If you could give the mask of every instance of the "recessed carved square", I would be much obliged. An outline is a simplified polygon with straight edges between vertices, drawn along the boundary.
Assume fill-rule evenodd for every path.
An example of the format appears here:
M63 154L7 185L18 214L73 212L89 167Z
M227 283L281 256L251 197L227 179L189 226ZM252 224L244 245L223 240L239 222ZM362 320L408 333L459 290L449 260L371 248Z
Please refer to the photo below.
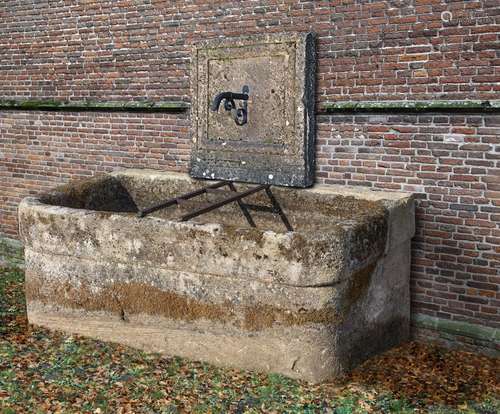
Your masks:
M314 34L308 33L285 35L212 40L196 45L193 51L192 76L192 100L193 147L190 173L193 177L230 180L303 187L313 184L315 123L314 118L315 70ZM246 99L225 98L214 103L218 95L230 92Z

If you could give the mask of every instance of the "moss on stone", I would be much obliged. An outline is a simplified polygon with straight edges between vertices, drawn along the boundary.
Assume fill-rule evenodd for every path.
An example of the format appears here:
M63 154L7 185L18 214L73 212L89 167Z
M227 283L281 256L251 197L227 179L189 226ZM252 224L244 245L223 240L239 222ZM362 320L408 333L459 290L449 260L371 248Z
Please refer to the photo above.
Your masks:
M479 101L475 100L451 101L430 100L428 101L393 101L369 102L365 101L355 102L338 102L324 103L320 108L319 113L325 113L348 112L412 112L416 113L425 112L445 111L450 112L465 112L469 111L476 112L496 112L500 110L500 101Z
M0 100L0 109L9 110L29 110L52 111L120 111L153 112L185 112L189 107L188 102L174 101L160 101L156 102L150 101L109 101L105 102L91 101L68 101L46 100L43 99L37 100L32 99L28 100L16 100L9 99L5 100Z
M421 328L450 333L455 335L466 336L474 339L496 343L500 341L500 330L498 329L479 325L460 321L447 320L445 319L432 317L427 315L419 314L412 315L412 324Z

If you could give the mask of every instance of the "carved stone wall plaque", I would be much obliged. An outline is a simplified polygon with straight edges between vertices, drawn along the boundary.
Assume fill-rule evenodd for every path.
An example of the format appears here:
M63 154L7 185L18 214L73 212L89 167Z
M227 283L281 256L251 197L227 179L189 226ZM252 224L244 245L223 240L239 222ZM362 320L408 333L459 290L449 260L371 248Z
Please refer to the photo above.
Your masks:
M210 40L196 45L193 50L191 78L192 96L192 132L193 144L190 175L197 178L220 179L301 187L311 186L314 180L315 100L315 36L311 33L286 34ZM221 101L217 112L211 108L217 95L224 92L247 93L248 100L233 100L235 108L228 108L230 99ZM241 125L235 119L236 110L245 108L247 113L246 122Z

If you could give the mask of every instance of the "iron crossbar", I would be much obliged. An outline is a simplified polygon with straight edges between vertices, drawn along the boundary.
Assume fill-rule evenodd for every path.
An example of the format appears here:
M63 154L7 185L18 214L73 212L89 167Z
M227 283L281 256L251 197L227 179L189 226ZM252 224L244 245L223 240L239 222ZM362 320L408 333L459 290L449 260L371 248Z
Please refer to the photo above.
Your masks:
M137 217L143 217L156 211L176 204L179 205L192 198L207 193L209 193L218 188L228 186L233 194L221 200L216 201L193 211L185 214L180 217L180 221L187 221L193 218L209 212L231 203L236 202L251 227L257 227L251 215L249 210L273 213L278 214L288 231L294 231L287 217L272 192L269 184L258 185L243 192L238 192L232 181L222 181L179 196L163 201L145 209L141 210L137 213ZM272 206L265 206L243 203L243 199L264 190Z
M183 201L205 193L210 189L219 188L229 184L228 182L222 181L200 189L181 195L182 196L172 198L156 204L143 210L141 210L137 213L138 217L143 217L149 214L159 210L170 206L175 204L179 204Z

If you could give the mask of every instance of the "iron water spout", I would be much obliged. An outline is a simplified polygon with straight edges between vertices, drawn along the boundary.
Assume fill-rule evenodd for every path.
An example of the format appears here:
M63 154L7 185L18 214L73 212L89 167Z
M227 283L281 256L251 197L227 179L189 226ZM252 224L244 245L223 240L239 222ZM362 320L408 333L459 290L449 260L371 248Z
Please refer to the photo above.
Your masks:
M225 108L227 111L227 102L234 103L234 100L240 100L247 101L249 97L248 94L244 93L224 92L220 92L222 93L217 94L212 103L211 108L212 111L217 112L222 101L223 100L225 100Z
M216 95L211 105L211 110L217 113L221 103L224 100L224 109L231 112L231 115L236 124L240 126L246 124L248 119L247 116L247 102L249 98L248 94L249 90L248 86L245 85L242 89L242 93L228 92L222 92ZM236 107L235 100L243 101L242 106L239 108Z

